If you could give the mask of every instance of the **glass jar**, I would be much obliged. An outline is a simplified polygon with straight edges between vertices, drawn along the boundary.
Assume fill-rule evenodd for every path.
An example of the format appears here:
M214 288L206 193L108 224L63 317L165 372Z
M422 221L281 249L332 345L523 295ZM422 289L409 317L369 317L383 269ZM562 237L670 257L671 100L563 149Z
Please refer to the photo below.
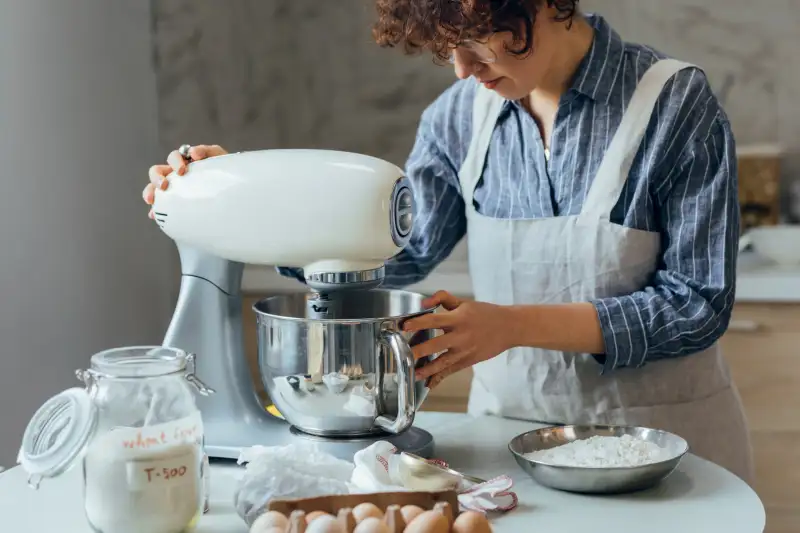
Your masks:
M52 398L37 411L24 434L19 461L29 474L29 483L36 489L43 478L59 476L80 461L82 465L85 513L91 527L97 533L169 533L192 530L203 511L204 495L204 478L203 424L193 393L209 394L213 392L194 375L194 356L169 347L129 347L109 350L93 355L89 369L75 372L86 387L70 389Z

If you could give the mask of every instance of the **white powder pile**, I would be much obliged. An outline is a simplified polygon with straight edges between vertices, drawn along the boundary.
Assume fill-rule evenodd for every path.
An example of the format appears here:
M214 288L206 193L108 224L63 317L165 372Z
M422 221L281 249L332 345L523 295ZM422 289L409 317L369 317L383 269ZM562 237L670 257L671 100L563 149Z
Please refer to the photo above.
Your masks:
M603 468L640 466L657 462L668 459L670 456L666 450L654 443L635 438L629 435L618 437L594 436L587 439L574 441L551 449L532 452L524 455L529 459L554 465Z
M199 446L193 444L177 445L156 451L121 452L114 441L101 438L88 447L83 463L85 485L84 494L85 513L94 530L105 533L170 533L190 530L192 524L202 512L202 488L201 459Z

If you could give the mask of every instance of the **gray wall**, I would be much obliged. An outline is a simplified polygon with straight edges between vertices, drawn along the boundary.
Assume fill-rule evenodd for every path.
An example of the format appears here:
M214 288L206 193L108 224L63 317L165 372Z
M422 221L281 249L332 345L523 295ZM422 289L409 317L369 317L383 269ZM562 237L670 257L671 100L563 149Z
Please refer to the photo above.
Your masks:
M765 2L740 0L584 0L585 7L604 14L626 40L646 43L676 57L698 64L704 68L730 116L738 143L779 143L787 150L785 172L787 193L792 188L800 194L800 106L797 102L800 86L800 4L797 0L769 0ZM800 195L795 198L793 219L800 223ZM784 206L788 214L790 206L786 197Z
M0 214L0 451L0 466L13 466L24 425L43 401L64 388L78 385L72 370L85 367L91 354L104 348L135 343L159 343L171 314L177 281L174 247L147 218L140 194L146 179L146 169L157 157L157 105L149 35L150 13L147 2L126 0L0 0L0 185L5 199Z
M739 142L783 142L795 148L800 147L800 106L795 105L800 86L800 5L797 0L773 0L760 4L750 0L600 0L586 0L586 6L604 14L621 34L628 40L647 43L672 55L702 66L710 77L732 120Z
M321 147L357 150L403 163L411 145L420 111L454 79L451 68L434 66L428 58L407 59L398 51L382 50L371 42L372 2L368 0L325 2L302 0L264 2L260 0L197 1L155 0L159 87L163 152L185 142L216 142L235 150L270 147ZM726 105L740 143L780 142L795 153L800 146L800 106L795 103L800 87L800 9L797 0L769 0L770 7L748 0L586 0L583 8L604 14L627 40L649 43L665 52L703 66ZM800 161L792 155L788 174L800 174Z
M408 59L399 52L383 50L371 41L372 4L370 0L319 1L315 0L237 0L215 1L155 0L157 65L163 155L183 143L218 143L232 150L285 147L316 147L359 151L385 158L402 165L409 152L421 110L454 80L451 69L434 66L429 58Z

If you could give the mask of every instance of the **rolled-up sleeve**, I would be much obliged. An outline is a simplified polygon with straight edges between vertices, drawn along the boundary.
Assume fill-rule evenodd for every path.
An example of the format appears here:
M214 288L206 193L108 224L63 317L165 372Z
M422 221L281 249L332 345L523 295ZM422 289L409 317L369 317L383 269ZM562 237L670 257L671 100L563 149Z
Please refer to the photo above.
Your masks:
M653 194L662 235L662 254L660 264L647 288L626 296L599 299L592 302L599 316L606 349L603 372L625 367L636 367L659 359L684 356L699 352L713 345L727 329L734 301L740 221L737 182L737 164L734 139L727 118L718 110L707 135L688 144L660 187Z

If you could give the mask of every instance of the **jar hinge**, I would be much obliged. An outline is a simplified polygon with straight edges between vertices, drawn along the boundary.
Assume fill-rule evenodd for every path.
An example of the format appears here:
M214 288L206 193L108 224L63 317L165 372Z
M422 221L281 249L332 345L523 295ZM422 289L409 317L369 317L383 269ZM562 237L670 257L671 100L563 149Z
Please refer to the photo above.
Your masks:
M186 371L185 378L202 396L208 396L216 392L213 388L209 387L198 378L195 373L195 363L196 355L191 353L186 355Z

